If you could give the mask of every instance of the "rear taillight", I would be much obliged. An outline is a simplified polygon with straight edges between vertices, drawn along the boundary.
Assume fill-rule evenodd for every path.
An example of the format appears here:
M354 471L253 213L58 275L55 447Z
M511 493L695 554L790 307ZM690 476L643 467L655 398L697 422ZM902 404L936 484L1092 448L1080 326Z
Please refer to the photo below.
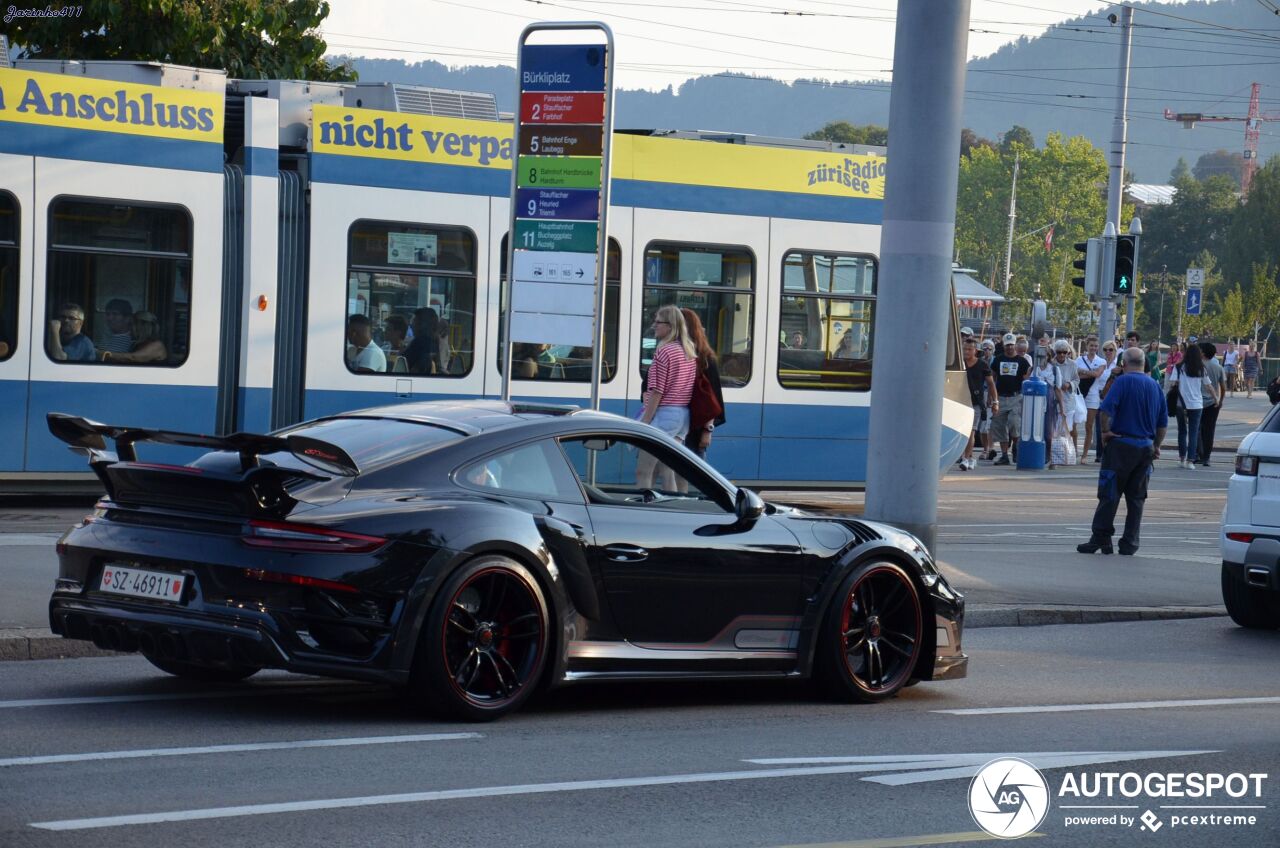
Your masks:
M387 543L385 538L358 534L318 527L291 523L261 520L251 520L242 540L246 545L298 552L365 553L374 551Z
M1254 456L1240 455L1236 456L1235 473L1244 476L1257 476L1259 463L1258 457Z
M1232 541L1246 543L1251 543L1256 538L1255 534L1239 532L1230 532L1226 534L1226 538Z
M353 593L358 593L359 589L354 586L340 582L300 575L267 571L262 569L245 568L244 573L245 577L264 582L280 583L314 588Z

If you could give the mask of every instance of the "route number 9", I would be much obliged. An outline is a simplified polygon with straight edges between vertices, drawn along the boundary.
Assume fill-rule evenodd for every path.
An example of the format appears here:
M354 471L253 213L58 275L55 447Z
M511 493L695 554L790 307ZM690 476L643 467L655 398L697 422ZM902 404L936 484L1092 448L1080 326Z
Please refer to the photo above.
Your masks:
M528 203L528 217L535 217L537 212L537 205L536 200L530 199Z

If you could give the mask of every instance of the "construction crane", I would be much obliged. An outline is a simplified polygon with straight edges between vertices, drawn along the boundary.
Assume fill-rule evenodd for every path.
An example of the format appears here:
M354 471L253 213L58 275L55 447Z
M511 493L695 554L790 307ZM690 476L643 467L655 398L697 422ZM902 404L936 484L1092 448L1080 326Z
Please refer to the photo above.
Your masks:
M1260 113L1260 83L1254 82L1251 87L1250 101L1247 115L1243 117L1205 115L1201 113L1176 113L1169 109L1164 109L1164 117L1169 120L1182 122L1185 128L1192 128L1196 122L1245 122L1245 141L1243 153L1243 166L1241 184L1243 198L1247 198L1252 180L1257 168L1258 145L1261 123L1265 121L1280 121L1280 112Z

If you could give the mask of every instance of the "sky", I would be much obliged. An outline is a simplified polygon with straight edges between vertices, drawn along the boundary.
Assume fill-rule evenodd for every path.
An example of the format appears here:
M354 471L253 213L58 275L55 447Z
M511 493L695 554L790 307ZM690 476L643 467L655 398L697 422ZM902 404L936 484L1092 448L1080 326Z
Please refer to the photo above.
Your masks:
M400 59L412 63L431 59L449 65L514 65L515 48L524 25L537 20L604 20L613 29L619 63L615 83L618 88L660 90L696 76L734 70L782 79L887 80L891 77L896 0L634 0L330 0L331 11L323 29L331 54ZM1100 25L1111 6L1090 0L971 0L969 58L984 57L1022 36L1036 37L1055 23L1088 14Z

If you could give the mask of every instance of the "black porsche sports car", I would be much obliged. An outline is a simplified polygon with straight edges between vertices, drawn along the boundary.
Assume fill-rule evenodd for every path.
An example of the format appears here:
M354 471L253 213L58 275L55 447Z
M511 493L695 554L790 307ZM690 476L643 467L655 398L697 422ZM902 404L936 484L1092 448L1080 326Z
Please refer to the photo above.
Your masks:
M61 571L49 606L52 631L114 650L139 651L163 672L204 680L238 680L265 668L392 683L435 711L471 720L493 719L520 706L537 688L582 680L717 677L815 677L840 699L878 702L915 681L964 677L968 658L961 651L963 603L916 539L891 527L766 504L651 427L618 416L566 407L483 401L395 405L310 421L270 435L205 436L99 424L67 415L49 415L50 431L86 455L108 492L95 511L57 542ZM207 450L187 465L140 462L134 447L139 441Z

